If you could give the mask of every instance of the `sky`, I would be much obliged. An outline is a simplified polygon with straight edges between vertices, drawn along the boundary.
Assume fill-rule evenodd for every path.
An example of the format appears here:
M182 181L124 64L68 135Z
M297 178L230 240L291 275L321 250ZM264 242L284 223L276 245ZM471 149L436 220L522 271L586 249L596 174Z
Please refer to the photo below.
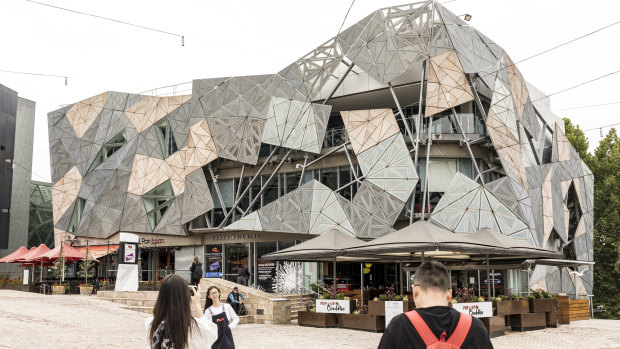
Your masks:
M337 34L351 4L349 0L278 1L124 0L39 0L45 3L145 26L185 36L185 47L178 36L155 32L46 7L23 0L0 0L0 70L7 70L68 76L68 86L62 78L0 73L0 83L18 92L19 96L36 102L35 138L32 179L50 182L47 112L107 91L138 93L165 86L187 83L194 79L275 73ZM445 0L443 5L457 15L472 14L471 24L506 50L512 60L516 62L620 20L620 2L607 0L574 1L570 0ZM548 95L610 73L620 71L620 23L560 48L517 64L526 80ZM620 72L551 97L551 108L559 117L567 117L586 131L592 152L600 140L600 127L620 122ZM345 29L379 8L400 5L405 2L384 0L355 0L344 25ZM582 107L616 102L608 106ZM186 84L179 87L179 92L190 87Z

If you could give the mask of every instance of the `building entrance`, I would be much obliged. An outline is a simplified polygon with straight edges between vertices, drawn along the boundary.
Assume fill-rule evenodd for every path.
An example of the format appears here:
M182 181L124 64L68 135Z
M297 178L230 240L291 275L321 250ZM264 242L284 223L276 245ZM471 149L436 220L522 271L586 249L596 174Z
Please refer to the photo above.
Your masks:
M237 282L237 278L240 267L247 268L248 272L252 270L250 260L250 254L249 243L233 243L233 244L224 244L224 256L225 260L224 277L227 281Z

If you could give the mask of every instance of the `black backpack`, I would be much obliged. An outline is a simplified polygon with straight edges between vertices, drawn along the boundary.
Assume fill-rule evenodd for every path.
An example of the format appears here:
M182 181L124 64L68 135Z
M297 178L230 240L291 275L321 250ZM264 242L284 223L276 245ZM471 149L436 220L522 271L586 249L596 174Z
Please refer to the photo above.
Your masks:
M194 267L193 273L192 276L193 279L201 279L202 277L202 265L201 263L197 263Z

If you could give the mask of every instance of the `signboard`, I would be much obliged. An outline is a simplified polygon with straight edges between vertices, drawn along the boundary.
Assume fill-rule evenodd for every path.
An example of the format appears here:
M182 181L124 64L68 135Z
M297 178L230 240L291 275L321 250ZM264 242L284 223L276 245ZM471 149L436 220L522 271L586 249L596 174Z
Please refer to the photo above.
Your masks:
M322 299L318 299L316 302L316 313L333 313L350 314L351 312L350 306L352 301L348 300L344 300Z
M401 301L385 301L385 326L387 327L391 320L398 315L402 313L403 313L403 302Z
M136 263L137 247L136 249L137 245L135 244L128 243L124 245L124 256L123 263L131 264Z
M206 245L206 268L205 277L210 278L222 278L222 246L218 244L219 245Z
M30 270L28 269L24 269L23 272L23 285L28 285L29 283L29 276Z
M259 259L257 266L257 282L259 286L261 286L264 291L269 292L273 292L274 284L273 280L274 280L276 273L276 263L272 261L266 261Z
M452 304L453 308L458 311L472 316L480 318L487 317L492 317L493 315L492 302L473 302L471 303L456 303ZM386 316L387 319L387 313Z

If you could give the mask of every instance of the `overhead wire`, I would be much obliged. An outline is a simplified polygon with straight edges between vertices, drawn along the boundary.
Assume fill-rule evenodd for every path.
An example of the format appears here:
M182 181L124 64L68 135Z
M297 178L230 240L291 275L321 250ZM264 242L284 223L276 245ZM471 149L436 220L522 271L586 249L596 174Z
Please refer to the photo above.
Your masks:
M563 111L581 109L596 107L605 106L611 105L620 104L620 100L615 102L606 103L590 105L574 107L567 108L561 109L555 109L552 111Z
M43 6L47 6L48 7L73 13L92 17L100 19L114 22L143 29L161 33L174 36L180 37L181 39L182 46L184 46L184 35L170 32L158 29L136 24L124 21L97 15L79 11L58 6L50 4L40 2L33 0L24 0L26 1Z
M28 72L17 71L7 70L1 70L0 68L0 72L7 73L17 74L28 75L36 76L53 77L64 78L65 80L65 85L69 84L68 83L68 77L66 76L51 74L38 73Z

